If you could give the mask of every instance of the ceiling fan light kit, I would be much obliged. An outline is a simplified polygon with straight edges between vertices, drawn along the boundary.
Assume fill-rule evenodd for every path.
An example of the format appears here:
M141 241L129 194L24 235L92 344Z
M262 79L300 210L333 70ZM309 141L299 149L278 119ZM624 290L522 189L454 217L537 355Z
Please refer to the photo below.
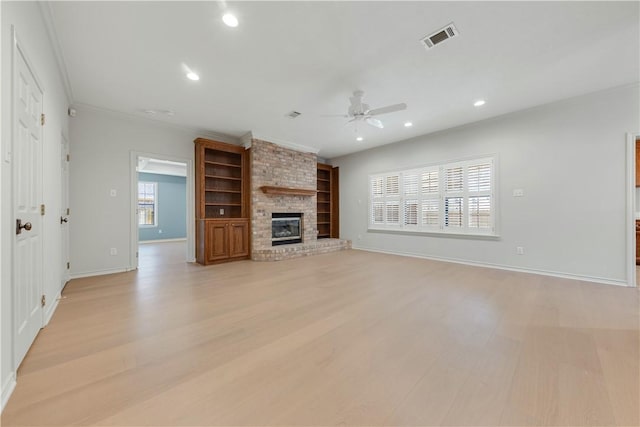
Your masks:
M347 123L355 123L357 128L357 123L362 121L373 127L380 129L384 128L383 122L374 116L377 116L404 110L408 107L405 103L395 104L373 109L370 108L369 105L363 102L364 92L357 89L349 99L350 105L346 115L325 115L325 117L342 117L350 119ZM363 140L360 136L358 140L359 141Z

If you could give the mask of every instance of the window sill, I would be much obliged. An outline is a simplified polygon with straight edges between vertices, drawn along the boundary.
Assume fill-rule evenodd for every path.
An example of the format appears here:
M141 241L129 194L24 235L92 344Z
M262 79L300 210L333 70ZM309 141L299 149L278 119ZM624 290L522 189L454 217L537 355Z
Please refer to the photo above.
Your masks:
M497 234L481 234L461 233L437 231L422 231L402 229L378 228L374 228L368 227L367 232L377 233L394 234L406 235L427 236L448 238L446 237L461 239L488 240L500 240L501 236Z
M139 223L138 227L141 228L146 228L144 229L151 228L156 228L159 226L155 225L140 225Z

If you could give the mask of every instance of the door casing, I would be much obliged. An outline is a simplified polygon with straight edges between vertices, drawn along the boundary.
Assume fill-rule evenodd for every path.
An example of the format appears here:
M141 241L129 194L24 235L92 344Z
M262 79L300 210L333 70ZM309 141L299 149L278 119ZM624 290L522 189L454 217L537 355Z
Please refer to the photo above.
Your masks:
M186 228L187 236L185 262L195 262L195 216L194 212L195 208L195 190L193 166L193 160L175 156L162 154L135 151L131 151L130 156L130 180L131 184L130 191L131 196L130 203L130 256L129 269L133 270L138 268L138 244L139 236L137 211L138 181L137 172L138 158L143 157L178 162L186 164Z

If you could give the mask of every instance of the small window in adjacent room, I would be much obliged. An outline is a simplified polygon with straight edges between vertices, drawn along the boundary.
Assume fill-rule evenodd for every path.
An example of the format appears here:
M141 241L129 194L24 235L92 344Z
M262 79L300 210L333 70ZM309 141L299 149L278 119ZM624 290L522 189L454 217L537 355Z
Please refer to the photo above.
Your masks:
M373 175L369 176L369 230L388 230L496 236L496 212L495 191L496 185L495 160L492 156L462 161L452 162L418 168Z
M157 226L157 182L144 182L140 181L138 184L138 222L139 226L145 226L150 227Z

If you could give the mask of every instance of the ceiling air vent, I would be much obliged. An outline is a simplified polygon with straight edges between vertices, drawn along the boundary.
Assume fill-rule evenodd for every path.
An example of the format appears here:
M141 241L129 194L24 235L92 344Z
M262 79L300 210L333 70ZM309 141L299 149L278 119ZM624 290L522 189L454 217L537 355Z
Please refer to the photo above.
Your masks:
M287 118L288 117L292 119L296 118L302 114L299 112L294 110L287 114Z
M428 50L439 44L459 34L456 28L452 22L446 26L427 36L421 39L421 41Z

